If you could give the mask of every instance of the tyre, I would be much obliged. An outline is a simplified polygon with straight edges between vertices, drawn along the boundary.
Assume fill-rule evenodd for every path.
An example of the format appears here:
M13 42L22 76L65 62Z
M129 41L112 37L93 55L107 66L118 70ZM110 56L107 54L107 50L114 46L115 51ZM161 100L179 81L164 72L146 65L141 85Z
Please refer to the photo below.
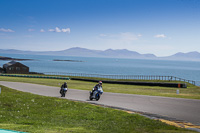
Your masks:
M89 99L92 100L93 100L92 96L89 96Z
M92 96L92 92L90 90L89 94L90 92L89 100L93 100Z
M98 93L96 96L96 100L97 102L100 98L100 95Z
M67 90L63 91L63 96L65 97L67 91L65 91Z

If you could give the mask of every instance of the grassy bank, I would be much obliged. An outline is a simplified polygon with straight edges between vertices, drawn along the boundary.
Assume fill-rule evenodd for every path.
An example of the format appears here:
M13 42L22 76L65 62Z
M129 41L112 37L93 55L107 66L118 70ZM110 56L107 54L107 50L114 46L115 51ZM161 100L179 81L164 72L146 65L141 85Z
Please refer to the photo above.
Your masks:
M15 130L20 131L34 133L50 133L57 132L61 133L72 132L102 133L149 133L165 133L169 132L174 133L189 133L194 131L190 131L165 124L159 121L149 119L139 115L135 114L129 114L125 112L108 108L105 108L91 105L87 103L74 102L69 100L50 97L41 96L23 92L21 92L1 86L2 92L0 95L0 128L3 129Z
M176 91L178 88L163 87L153 86L143 86L129 85L125 85L111 84L103 83L103 88L105 92L123 93L130 94L148 95L157 96L174 97L181 98L196 99L200 99L200 87L192 85L188 85L188 88L179 88L180 95L179 93L177 96ZM60 87L63 82L67 82L70 89L76 89L87 90L91 90L94 86L97 83L91 82L82 81L72 80L66 80L52 79L32 78L12 77L10 77L0 76L0 80L3 81L4 81L25 82L30 83L46 85L51 86L55 86Z

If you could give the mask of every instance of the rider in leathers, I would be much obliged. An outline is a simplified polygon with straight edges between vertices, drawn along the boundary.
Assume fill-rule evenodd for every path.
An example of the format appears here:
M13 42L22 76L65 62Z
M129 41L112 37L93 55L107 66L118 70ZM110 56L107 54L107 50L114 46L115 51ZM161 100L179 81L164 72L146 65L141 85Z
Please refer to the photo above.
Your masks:
M62 84L60 91L61 97L65 97L65 95L64 90L65 92L64 88L67 88L67 83L65 81L64 84Z
M92 94L90 95L93 95L93 92L97 90L101 87L102 89L102 81L99 81L98 84L95 85L92 91Z

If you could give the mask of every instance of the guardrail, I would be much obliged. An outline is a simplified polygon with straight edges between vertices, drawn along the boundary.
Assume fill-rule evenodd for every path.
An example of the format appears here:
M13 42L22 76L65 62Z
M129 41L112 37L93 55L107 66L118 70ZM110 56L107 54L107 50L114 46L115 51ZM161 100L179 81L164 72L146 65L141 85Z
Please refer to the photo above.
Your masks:
M22 77L35 78L41 78L54 79L60 79L69 80L69 77L65 77L51 76L42 76L28 75L15 75L11 74L13 75L9 74L0 74L0 76L4 76L13 77Z
M191 80L189 80L173 76L167 76L151 75L109 75L97 74L93 74L77 73L69 73L53 72L44 72L44 74L53 75L61 75L66 76L83 77L92 77L99 78L116 79L127 79L144 80L155 80L172 81L182 81L190 83L194 85L196 85L195 81ZM0 74L0 76L18 77L22 77L37 78L41 78L58 79L62 79L69 80L69 77L52 76L43 76L27 75L17 75L11 74L13 75L9 74Z
M195 81L191 80L189 80L173 76L167 76L151 75L109 75L97 74L93 74L77 73L69 73L53 72L44 72L44 74L53 75L63 75L67 76L82 77L92 77L99 78L116 79L127 79L144 80L157 80L174 81L182 81L190 83L194 85L195 85Z

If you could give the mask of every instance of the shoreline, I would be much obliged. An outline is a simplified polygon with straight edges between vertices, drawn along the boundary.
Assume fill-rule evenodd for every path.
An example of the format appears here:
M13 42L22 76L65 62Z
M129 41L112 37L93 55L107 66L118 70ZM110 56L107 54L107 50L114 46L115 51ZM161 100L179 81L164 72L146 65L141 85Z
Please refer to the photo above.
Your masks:
M82 62L84 61L76 60L63 60L57 59L53 59L53 61L62 61L75 62Z
M0 60L6 60L4 61L8 60L13 61L11 60L17 61L21 61L34 60L32 59L22 59L16 58L6 57L0 56Z

